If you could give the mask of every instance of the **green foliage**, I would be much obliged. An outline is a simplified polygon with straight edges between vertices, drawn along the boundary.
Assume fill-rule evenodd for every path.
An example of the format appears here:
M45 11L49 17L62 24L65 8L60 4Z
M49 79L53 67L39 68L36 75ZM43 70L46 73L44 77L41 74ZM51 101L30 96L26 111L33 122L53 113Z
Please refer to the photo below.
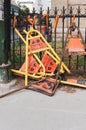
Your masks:
M15 47L14 49L12 45L11 50L11 61L13 65L14 63L16 67L19 68L21 62L22 64L25 60L25 45L23 44L22 43L20 47L20 45L16 43L15 46ZM14 55L13 53L14 51Z
M24 16L29 14L30 12L29 8L28 8L25 6L21 7L23 8L20 7L20 14Z

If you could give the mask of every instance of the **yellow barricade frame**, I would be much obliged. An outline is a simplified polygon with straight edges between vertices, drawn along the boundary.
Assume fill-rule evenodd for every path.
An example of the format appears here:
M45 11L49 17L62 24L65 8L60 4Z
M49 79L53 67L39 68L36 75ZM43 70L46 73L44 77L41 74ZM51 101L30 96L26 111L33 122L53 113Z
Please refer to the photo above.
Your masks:
M42 52L42 51L49 55L56 63L56 64L60 64L61 60L57 54L46 40L38 30L34 29L33 30L32 26L28 32L25 30L22 31L26 34L26 39L23 38L23 37L17 29L15 27L15 31L20 38L25 44L26 48L25 59L26 59L25 61L26 65L25 72L24 72L20 70L11 69L12 71L12 72L20 74L25 76L25 86L29 85L28 84L28 77L37 78L42 78L48 76L52 76L55 74L53 73L47 73L45 72L45 68L43 64L40 59L36 53ZM28 73L28 64L29 66L28 59L28 55L32 55L31 54L33 55L39 64L43 69L42 72L38 72L37 74L32 74ZM30 46L29 43L30 39L37 38L35 37L40 37L45 44L46 46L46 48L40 49L35 51L31 51L29 50ZM64 71L68 71L66 72L70 73L70 71L64 63L62 62L61 64L60 73L64 73ZM38 35L36 36L32 36L32 34L33 34L35 33Z

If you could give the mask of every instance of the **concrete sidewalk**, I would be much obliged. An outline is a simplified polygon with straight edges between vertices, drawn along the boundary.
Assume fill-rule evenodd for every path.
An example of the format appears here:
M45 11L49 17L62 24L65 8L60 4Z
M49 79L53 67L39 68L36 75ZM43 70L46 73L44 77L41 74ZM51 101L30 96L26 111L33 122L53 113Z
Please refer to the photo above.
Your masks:
M86 130L86 90L85 90L76 89L76 92L74 93L69 93L62 91L59 89L53 97L49 97L40 93L35 92L30 90L23 90L14 94L11 95L0 99L0 130Z

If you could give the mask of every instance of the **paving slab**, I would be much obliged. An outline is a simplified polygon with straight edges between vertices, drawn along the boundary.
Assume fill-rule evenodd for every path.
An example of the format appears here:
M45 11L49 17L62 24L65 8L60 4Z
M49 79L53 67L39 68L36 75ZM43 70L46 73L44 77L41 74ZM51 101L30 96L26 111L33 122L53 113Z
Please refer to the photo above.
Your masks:
M29 90L23 90L6 97L0 99L0 130L86 130L86 90L80 89L76 89L76 92L72 93L68 93L59 89L58 89L55 95L51 97Z

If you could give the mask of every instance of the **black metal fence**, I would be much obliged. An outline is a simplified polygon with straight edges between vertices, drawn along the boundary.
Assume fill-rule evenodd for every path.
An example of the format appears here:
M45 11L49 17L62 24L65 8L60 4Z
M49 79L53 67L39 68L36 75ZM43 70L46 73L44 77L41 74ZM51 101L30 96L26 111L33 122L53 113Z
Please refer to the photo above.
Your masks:
M20 11L16 17L17 21L16 27L20 32L24 37L24 35L22 32L23 29L29 30L30 26L32 26L37 29L43 34L46 39L53 47L56 52L61 56L61 52L64 50L65 46L66 39L67 29L71 24L73 16L75 15L76 21L78 23L76 23L79 30L81 29L81 25L83 25L83 29L84 29L82 36L83 36L84 44L86 44L86 26L82 19L85 19L86 21L86 8L81 8L80 6L76 8L71 7L68 9L67 10L64 6L62 9L60 9L56 7L55 8L54 10L50 10L49 7L45 13L44 13L41 7L39 12L37 12L36 13L35 8L33 8L33 12L26 15L21 15ZM11 27L11 56L13 67L14 68L18 68L21 66L25 59L24 60L25 50L24 45L21 40L16 34L13 27ZM64 52L63 60L67 65L70 69L70 70L79 71L77 72L84 71L85 73L86 69L86 55L69 55L65 53ZM54 30L53 25L54 21L57 15L58 17L59 15L59 21L60 21L58 26L57 29ZM36 22L36 24L31 25L31 24L27 19L28 16L33 20L35 15L37 17ZM12 22L15 14L14 10L13 9L12 14ZM59 29L61 30L59 35L58 31ZM58 49L58 46L60 46L60 49ZM60 41L59 39L60 36ZM48 24L47 22L48 20ZM71 35L71 32L70 33Z

